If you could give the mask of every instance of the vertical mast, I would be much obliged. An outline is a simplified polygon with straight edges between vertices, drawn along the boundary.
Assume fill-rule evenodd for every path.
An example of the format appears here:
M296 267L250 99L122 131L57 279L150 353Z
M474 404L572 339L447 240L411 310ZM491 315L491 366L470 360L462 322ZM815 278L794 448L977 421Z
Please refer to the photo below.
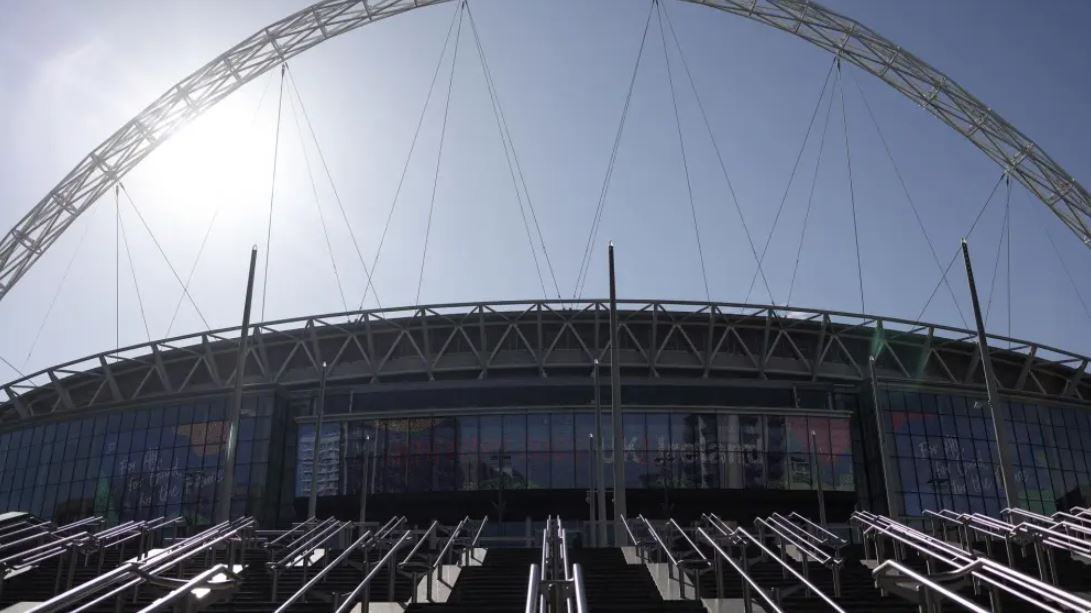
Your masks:
M620 518L627 515L624 464L625 455L624 448L623 423L621 409L621 396L619 342L618 331L619 326L617 310L614 246L611 241L609 248L610 329L611 365L611 398L613 441L614 510L613 517L615 524L615 546L623 546L625 539L625 532Z
M243 398L243 386L246 358L257 251L257 247L253 246L250 256L248 278L245 294L243 314L238 347L233 395L228 420L228 428L222 478L219 486L214 517L217 524L230 520L231 499L233 494L239 425Z
M991 421L998 450L998 459L1000 466L1001 478L1005 491L1005 499L1006 507L1010 508L1018 498L1011 472L1013 465L1011 458L1011 450L1005 426L996 416L997 408L995 402L997 394L997 384L988 348L986 335L966 239L963 239L961 244L975 319L979 352L985 380L986 392L985 412L987 418Z
M317 509L318 483L318 473L320 465L320 458L321 432L324 420L324 411L327 371L327 363L323 362L318 396L315 408L315 421L312 451L311 474L311 485L308 506L308 518L315 518Z

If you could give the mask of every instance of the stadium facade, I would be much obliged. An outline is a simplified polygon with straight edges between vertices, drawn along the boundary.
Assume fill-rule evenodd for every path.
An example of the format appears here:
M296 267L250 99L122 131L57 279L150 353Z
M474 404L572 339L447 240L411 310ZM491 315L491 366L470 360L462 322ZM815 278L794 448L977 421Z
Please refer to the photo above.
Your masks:
M365 482L369 514L452 521L471 513L519 531L526 518L588 517L597 358L608 484L611 488L609 309L603 301L444 305L293 319L253 326L247 362L231 515L254 515L264 526L285 526L306 516L311 487L318 487L318 514L355 518ZM686 518L711 508L741 520L782 508L817 512L819 489L831 521L844 521L855 508L912 518L932 507L997 514L1006 503L992 424L987 417L981 363L972 331L914 322L841 313L725 304L622 301L618 318L627 513ZM61 520L99 514L114 522L180 514L197 526L211 521L224 468L224 444L235 376L239 330L230 328L141 345L56 366L5 386L9 399L0 409L0 506ZM999 385L998 418L1012 443L1010 471L1018 488L1011 503L1045 513L1091 500L1091 386L1085 357L1023 341L990 337L990 352ZM325 399L314 475L316 406Z

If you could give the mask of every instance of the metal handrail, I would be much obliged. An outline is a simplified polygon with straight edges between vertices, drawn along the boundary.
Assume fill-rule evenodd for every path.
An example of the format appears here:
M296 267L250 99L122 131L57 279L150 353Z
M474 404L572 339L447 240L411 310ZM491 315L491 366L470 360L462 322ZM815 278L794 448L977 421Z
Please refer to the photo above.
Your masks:
M891 569L915 581L918 587L918 603L926 610L933 610L929 605L929 594L937 594L974 613L989 613L991 612L968 599L921 574L893 560L887 560L876 567L871 573L878 579L881 577L889 579L894 579L890 574Z
M279 607L277 611L285 610L293 604L305 596L307 592L320 582L331 572L347 559L352 553L358 549L367 549L370 545L374 544L375 540L371 531L367 531L343 551L333 560L317 573Z
M413 547L409 552L398 564L399 570L409 564L418 553L423 545L435 534L439 524L438 520L434 520L417 541Z
M1021 516L1049 527L1063 526L1066 530L1070 530L1091 537L1091 528L1078 524L1067 521L1059 521L1049 517L1023 509L1012 507L1003 509L1000 514L1007 514L1010 518L1012 514Z
M431 566L434 569L441 564L452 547L454 543L463 529L466 523L470 521L469 516L465 516L453 530L442 548L437 554Z
M841 581L840 574L842 562L838 556L823 551L813 543L800 537L797 533L790 530L785 527L781 516L775 514L768 519L758 518L754 522L763 531L768 528L777 538L782 560L787 553L787 545L792 545L804 558L800 560L803 576L809 580L809 561L815 562L830 570L832 575L834 596L841 597Z
M190 595L198 589L217 590L233 589L237 586L239 578L228 565L220 563L213 566L203 571L177 588L138 611L138 613L150 613L160 610L181 600ZM214 581L214 579L221 575L226 578L222 581Z
M797 571L789 564L777 556L770 550L757 538L743 528L739 527L733 531L733 536L737 539L748 541L760 549L768 556L781 565L783 569L797 579L804 588L814 593L817 597L828 605L835 611L845 613L843 609L838 605L828 596L820 590L806 577Z
M684 600L686 596L686 570L692 571L693 576L694 600L700 600L700 575L711 568L712 563L696 544L673 519L668 519L664 526L674 529L690 547L682 557L675 556L669 547L649 520L642 515L638 515L638 519L642 521L657 546L670 562L669 574L670 580L678 582L680 595Z
M799 520L812 529L827 535L827 540L832 539L839 542L842 546L848 542L845 539L834 533L823 526L798 513L798 512L793 511L789 513L789 518L793 518ZM779 513L774 513L774 515L779 515Z
M575 613L589 613L589 608L587 601L582 568L580 564L573 564L572 571L573 599L575 603Z
M387 564L411 536L411 531L406 530L390 549L374 566L361 582L357 586L342 602L336 609L334 613L349 613L353 608L362 597L366 598L366 591L383 566ZM362 602L362 610L367 611L368 607L368 602ZM276 613L283 613L284 607L280 607Z
M802 539L799 535L787 528L778 520L771 516L768 518L755 518L755 524L762 528L770 530L775 535L784 542L793 546L809 559L822 565L836 564L840 562L833 555L823 551L809 541Z
M334 517L324 520L283 547L284 552L276 559L268 563L270 567L284 567L290 565L302 555L308 555L320 544L344 527L347 522L338 522Z
M750 611L751 590L755 590L763 602L763 606L768 608L768 613L783 613L783 609L769 596L763 588L756 583L752 577L726 552L716 543L715 539L702 528L697 528L698 534L702 536L715 553L733 568L743 581L743 602L746 612Z
M1091 609L1091 602L987 558L981 558L888 518L863 511L855 511L853 515L854 522L868 526L863 533L874 538L876 534L881 534L915 550L926 557L939 560L953 567L956 572L967 574L994 589L1003 591L1014 597L1041 608L1052 611L1057 610L1040 601L1046 599L1069 610L1085 612Z
M266 545L267 548L271 548L276 545L277 545L284 539L289 537L298 531L307 529L317 523L317 517L311 516L290 529L285 531L279 536L270 541Z
M488 520L488 516L486 514L481 521L470 544L470 548L472 549L477 547L480 538L483 530Z
M247 517L219 524L172 545L142 560L133 560L57 595L29 610L34 613L47 613L57 611L73 613L90 609L110 598L149 581L164 581L157 576L175 567L197 554L212 550L223 542L236 537L244 531L252 529L256 524L255 519ZM96 597L78 606L73 605L90 596Z
M643 522L649 534L662 553L666 555L667 558L673 566L678 567L678 561L671 552L669 546L668 548L655 529L648 520L639 514L638 519Z
M541 569L538 564L530 564L527 592L524 609L525 613L541 613L540 609L541 597L540 598Z
M88 534L83 528L90 525L102 523L103 518L98 516L86 518L58 527L49 522L29 525L15 532L22 532L32 530L40 531L12 540L0 544L1 551L45 538L61 539L63 533L78 529L82 535Z
M311 533L308 538L275 561L267 563L269 567L280 569L288 567L300 560L306 562L317 549L351 525L350 521L341 522L333 521L320 530ZM301 540L297 539L293 544Z

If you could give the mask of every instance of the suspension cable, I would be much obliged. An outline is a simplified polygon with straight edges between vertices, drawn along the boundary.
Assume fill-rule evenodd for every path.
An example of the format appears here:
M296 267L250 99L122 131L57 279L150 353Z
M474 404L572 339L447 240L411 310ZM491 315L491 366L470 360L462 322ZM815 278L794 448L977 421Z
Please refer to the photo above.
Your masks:
M601 220L612 175L614 170L622 136L626 122L645 46L652 15L655 9L655 0L651 1L646 19L625 99L608 162L606 171L582 258L573 294L573 298L580 298L585 280L590 268L590 262Z
M984 322L987 326L991 312L1001 256L1001 251L1004 246L1006 238L1010 230L1010 204L1011 194L1010 175L1006 179L1006 190L1004 214L1001 227L1001 231L998 239L996 253L990 286L984 318Z
M349 234L353 247L366 278L366 286L375 297L377 307L382 308L378 293L373 284L373 273L366 263L357 237L349 220L341 197L333 179L332 174L308 113L289 65L285 63L288 80L295 98L303 115L305 124L309 132L340 213L344 224ZM348 309L347 302L342 298L346 312ZM300 134L301 144L303 141L302 134ZM312 188L314 188L314 182L312 177ZM310 175L310 169L308 165L308 172Z
M164 337L169 337L193 279L215 224L224 205L222 198L217 204L210 219L186 277L183 288L176 301ZM258 99L249 127L252 129L256 123L264 101L273 82L272 73L266 80Z
M22 364L24 368L27 366L40 339L40 337L64 287L67 279L84 243L91 226L88 222L81 233L77 243L58 283L48 306L37 328L34 336Z
M822 129L819 140L816 160L800 235L791 279L785 303L786 306L792 304L792 297L801 259L802 252L812 210L825 144L830 118L832 114L832 105L834 97L833 89L828 99ZM841 87L840 72L834 80L834 89Z
M858 223L852 167L851 151L849 135L849 130L844 95L844 87L839 88L846 157L846 162L850 199L858 277L861 307L861 312L866 313L865 297ZM837 66L839 74L841 71L841 65L838 61Z
M6 358L2 355L0 355L0 361L9 368L16 373L22 378L27 378L24 372L15 366Z
M1039 227L1048 240L1063 270L1071 285L1073 290L1081 305L1089 321L1091 321L1091 309L1088 304L1078 286L1054 239L1040 218L1037 221ZM1009 329L1008 336L1011 337L1010 326L1010 316L1009 318ZM1010 300L1010 291L1009 293L1009 302Z
M276 179L278 166L280 133L286 65L282 63L280 74L281 78L279 88L272 167L272 171L265 247L263 271L262 298L260 312L260 320L265 321L265 313L269 267L271 256L271 237L275 196Z
M320 224L331 267L336 283L343 310L348 311L349 309L345 294L340 272L338 268L332 243L324 214L321 207L320 198L311 163L310 157L306 149L302 126L299 120L299 115L294 112L294 107L291 97L288 101L290 113L293 119L299 141L301 152L312 192L315 208Z
M920 321L948 274L953 264L961 254L961 244L955 251L943 271L941 279L936 283L927 300L915 319L916 321ZM976 228L979 221L991 202L997 190L1007 175L1003 173L993 186L986 200L978 212L968 230L963 236L968 240L971 236Z
M937 270L942 272L943 267L934 243L926 229L922 217L916 204L910 193L903 175L864 91L854 73L850 72L850 76L856 88L882 145L887 157L890 162L903 193L913 213L918 227L924 237ZM970 327L948 279L944 276L944 285L951 296L964 327Z
M543 296L548 298L549 294L546 288L540 264L523 201L523 196L512 158L514 150L514 144L508 141L510 134L505 134L505 124L502 120L498 107L498 97L493 87L491 74L485 59L483 49L472 16L467 5L467 13L478 57L485 79L491 107L500 138L516 197L516 201L527 238L528 244L539 283ZM526 199L530 203L529 191ZM554 275L554 284L556 287L556 280ZM558 287L558 298L560 298ZM535 226L537 221L535 216Z
M394 194L385 221L371 266L371 275L375 276L383 248L406 177L408 170L434 90L442 64L450 42L451 36L462 13L462 3L460 3L452 16L442 48L422 107L418 119ZM362 309L372 285L369 280L360 300L358 310ZM376 304L381 306L376 296Z
M464 11L460 11L455 37L451 66L438 147L429 208L426 223L420 269L416 294L415 304L420 304L420 299L427 256L430 233L434 211L436 195L446 135L446 131L451 99L456 71L462 24Z
M485 72L486 83L495 105L495 112L502 126L502 131L506 136L506 140L511 153L511 159L520 182L537 236L552 282L555 293L559 299L561 294L554 267L550 258L542 230L536 212L517 153L511 131L504 112L499 95L476 24L470 5L466 3L465 8L480 60Z
M667 8L660 3L661 18L665 18L667 26L677 51L699 110L704 125L718 162L723 177L748 242L752 256L757 266L756 271L761 277L771 302L775 302L770 286L756 249L752 234L747 223L725 163L721 150L713 132L709 118L698 90L684 50L681 46L671 17Z
M118 217L122 240L125 250L131 274L140 313L148 342L152 340L144 306L135 269L124 223L120 216Z
M803 155L812 133L815 122L837 61L834 57L825 76L809 120L806 130L795 159L776 212L773 223L767 235L760 255L758 259L758 266L751 278L746 295L743 302L748 303L752 294L759 273L763 274L762 267L773 237L778 226ZM770 291L770 302L774 300ZM766 283L768 292L768 283Z
M684 176L686 182L688 201L695 235L699 261L705 293L706 301L711 302L711 297L701 238L685 144L674 84L672 67L663 22L663 10L658 1L654 0L653 4L657 10L657 21L659 32L661 36L662 47L671 97L673 112Z
M220 212L220 206L217 206L207 226L192 264L183 285L182 291L179 295L175 303L164 337L169 337L174 324L187 295L189 287L195 274L198 264L205 249L212 230Z
M125 196L130 207L136 214L143 227L148 234L179 286L183 288L183 292L193 307L206 329L210 329L211 327L185 284L182 280L153 232L140 211L124 183L119 182L120 190ZM124 240L124 228L122 223L122 234Z

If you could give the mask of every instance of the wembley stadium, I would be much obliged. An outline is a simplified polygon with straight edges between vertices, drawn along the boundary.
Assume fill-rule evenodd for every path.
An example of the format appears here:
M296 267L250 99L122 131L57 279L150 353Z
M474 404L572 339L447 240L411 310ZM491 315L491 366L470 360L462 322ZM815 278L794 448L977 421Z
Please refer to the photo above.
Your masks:
M82 213L113 193L114 339L121 339L123 246L146 339L24 373L3 354L3 365L19 375L0 388L0 612L120 611L553 612L764 613L827 611L1091 611L1091 356L1012 335L1012 185L1085 246L1091 246L1091 194L1037 144L944 74L859 22L811 2L792 0L686 0L791 35L833 56L765 244L752 238L667 8L651 3L572 298L563 298L468 1L452 2L447 37L369 268L287 61L343 33L443 0L322 0L261 29L183 79L93 150L0 240L0 299L4 298ZM862 89L859 93L931 253L923 268L941 275L918 318L868 313L841 65L890 86L986 156L1002 172L945 269ZM122 180L174 132L263 74L279 84L265 243L251 248L246 287L215 284L214 294L242 307L241 323L216 328L207 321L190 291L217 209L184 281ZM460 37L472 37L543 299L420 304ZM662 47L691 215L698 265L707 300L618 298L613 243L599 266L596 249L602 214L649 31ZM763 262L821 109L827 125L839 90L855 258L819 276L854 275L860 309L809 308L792 303L827 127L823 125L797 247L774 255L791 281L786 302L775 301ZM318 216L343 309L318 315L265 317L282 111L287 99L305 153L312 145L344 221ZM713 301L698 215L674 80L685 74L718 161L755 263L750 290L741 302ZM396 307L363 308L453 32L454 39L415 300ZM154 341L123 221L123 196L181 290L166 336ZM987 209L1006 195L984 308L968 241ZM349 233L363 275L339 270L329 227ZM930 323L923 316L943 286L964 324ZM1006 246L1007 335L990 319ZM197 331L169 334L185 300L202 322ZM302 296L313 268L303 262L283 284ZM27 366L71 268L70 261L25 357ZM681 273L670 263L659 269L626 268L624 274L656 279ZM1091 321L1078 281L1047 232L1070 286ZM917 279L907 271L884 271L887 292ZM352 310L341 277L360 281L364 298ZM54 342L65 356L85 341L78 333ZM590 269L609 270L604 288L587 282ZM760 276L771 304L750 301ZM310 158L303 154L316 204L320 198ZM411 279L414 262L399 261L397 276Z

